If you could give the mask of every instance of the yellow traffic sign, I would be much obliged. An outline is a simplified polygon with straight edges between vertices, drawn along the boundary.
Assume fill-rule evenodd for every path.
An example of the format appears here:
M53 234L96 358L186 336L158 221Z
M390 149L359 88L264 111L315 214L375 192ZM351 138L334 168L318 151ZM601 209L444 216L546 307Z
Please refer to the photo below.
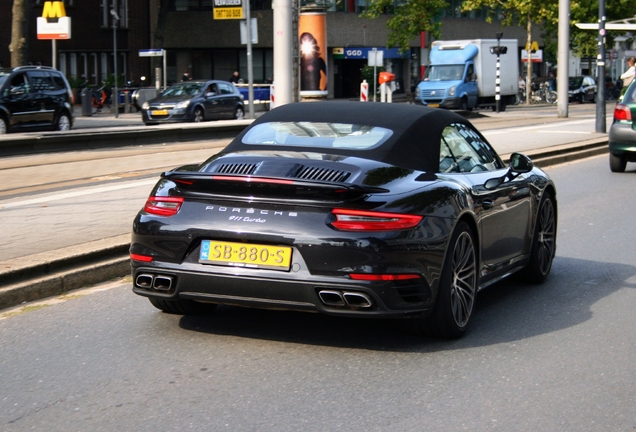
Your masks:
M218 8L214 7L214 19L244 19L243 12L243 7L222 8Z

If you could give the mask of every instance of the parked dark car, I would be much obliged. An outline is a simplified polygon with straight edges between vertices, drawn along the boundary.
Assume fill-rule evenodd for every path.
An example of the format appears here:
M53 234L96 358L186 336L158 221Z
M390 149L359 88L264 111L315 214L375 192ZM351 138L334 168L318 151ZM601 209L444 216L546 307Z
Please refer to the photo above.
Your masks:
M201 164L188 165L163 173L134 222L130 251L133 273L133 290L165 313L202 314L221 304L315 312L347 317L387 317L408 319L418 330L444 337L460 337L467 329L478 291L517 271L526 282L541 282L548 276L555 253L557 226L556 188L551 180L524 155L513 153L508 167L467 119L450 111L405 104L381 104L350 102L315 102L284 105L262 115L224 149Z
M232 83L226 81L212 80L198 80L178 83L168 88L157 97L142 104L142 118L144 123L148 125L163 123L188 122L199 122L208 120L227 119L242 119L244 115L243 97Z
M636 87L633 81L627 89L623 96L621 101L617 104L614 110L613 121L609 131L609 156L610 168L612 172L624 172L626 168L627 162L636 162L636 131L634 128L634 120L636 117Z
M592 102L596 102L597 87L596 82L591 76L578 76L576 77L569 77L569 101L574 101L582 103L587 101Z
M54 68L42 66L20 66L8 72L0 73L0 134L18 130L26 131L39 129L70 130L73 124L73 95L68 82L63 74Z

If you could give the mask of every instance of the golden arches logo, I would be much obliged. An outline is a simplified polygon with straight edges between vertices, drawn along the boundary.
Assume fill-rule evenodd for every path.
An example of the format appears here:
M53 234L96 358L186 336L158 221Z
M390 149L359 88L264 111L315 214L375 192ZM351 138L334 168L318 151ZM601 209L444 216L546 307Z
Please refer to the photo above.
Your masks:
M526 48L525 46L526 51L530 51L534 52L539 50L539 47L538 42L534 41L530 44L526 44Z
M42 17L47 18L58 18L65 17L66 15L65 9L63 1L46 1L43 8Z

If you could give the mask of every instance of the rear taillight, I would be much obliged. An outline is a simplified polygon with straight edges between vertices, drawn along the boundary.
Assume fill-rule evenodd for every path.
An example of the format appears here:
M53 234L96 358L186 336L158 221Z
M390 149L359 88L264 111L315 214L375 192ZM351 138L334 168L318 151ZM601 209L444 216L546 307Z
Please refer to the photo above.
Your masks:
M614 111L614 121L632 121L632 117L630 108L626 105L622 104L617 104Z
M182 204L184 199L181 197L174 197L154 196L150 196L146 202L144 209L147 213L160 216L166 216L166 217L175 215L179 210Z
M380 281L390 281L405 280L418 279L422 277L417 274L375 274L353 273L349 274L350 278L354 280Z
M151 262L153 261L153 257L144 255L130 253L130 258L133 260L143 262Z
M419 224L423 216L404 214L368 211L344 209L333 209L331 213L335 216L336 220L330 223L332 226L340 230L347 231L388 231L412 228Z

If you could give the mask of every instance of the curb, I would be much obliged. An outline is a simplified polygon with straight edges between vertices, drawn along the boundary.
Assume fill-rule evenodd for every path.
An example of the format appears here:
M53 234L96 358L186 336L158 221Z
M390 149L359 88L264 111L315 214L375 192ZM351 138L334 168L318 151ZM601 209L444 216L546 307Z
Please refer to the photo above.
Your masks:
M7 139L0 139L0 156L13 156L38 153L101 149L113 147L134 146L167 142L184 142L217 139L234 138L248 126L254 120L233 120L225 121L175 125L168 127L155 126L110 128L97 132L87 129L72 130L67 132L47 132L18 136L13 135Z
M128 251L130 244L130 234L122 235L34 255L0 262L0 310L19 305L23 303L68 293L73 290L104 282L110 279L119 278L129 275L131 271ZM525 152L533 161L536 166L544 168L548 166L582 159L601 154L608 153L608 139L606 137L533 151ZM510 154L500 155L504 161L509 160Z
M130 234L118 236L38 254L0 262L0 310L28 302L67 293L70 291L130 274L130 261L128 253L130 242Z

